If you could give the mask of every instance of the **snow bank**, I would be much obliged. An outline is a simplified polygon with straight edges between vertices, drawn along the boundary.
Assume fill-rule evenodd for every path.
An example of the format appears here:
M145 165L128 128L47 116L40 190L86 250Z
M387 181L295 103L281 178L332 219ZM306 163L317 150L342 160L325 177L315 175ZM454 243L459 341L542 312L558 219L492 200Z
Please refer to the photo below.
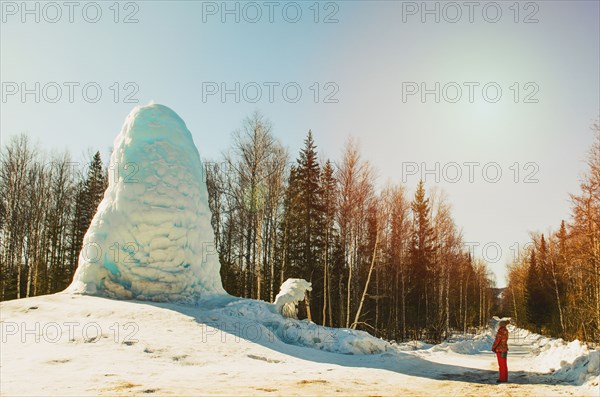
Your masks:
M491 331L487 331L487 332L470 337L463 338L450 342L443 342L440 344L434 346L430 349L432 352L443 351L451 351L456 353L472 355L477 354L483 351L490 351L494 340L494 336L492 336Z
M513 338L513 334L519 332L524 332L511 325L510 326L511 317L505 317L501 318L494 316L489 322L489 328L476 335L467 337L460 335L454 335L451 342L444 342L431 348L431 351L450 351L461 354L474 355L486 351L491 351L492 346L501 321L505 321L509 322L508 328L510 337Z
M409 351L424 350L432 348L434 345L421 341L414 340L407 342L400 342L400 343L393 341L391 343L394 348L399 351Z
M509 335L509 350L511 341L518 340L523 344L530 344L534 346L531 353L530 370L534 372L545 373L551 373L551 378L557 382L567 382L579 385L597 386L600 382L600 350L591 350L584 344L577 340L570 342L566 342L562 339L549 338L512 325L508 325ZM484 333L476 336L472 339L468 339L453 343L445 342L430 349L432 351L451 351L463 354L476 354L482 351L489 351L494 340L494 336L500 320L511 320L507 318L500 319L495 317L490 323L490 329Z
M179 300L194 301L202 295L224 294L219 272L220 266L214 247L214 237L202 164L191 135L184 122L173 110L161 105L154 104L143 107L136 107L127 117L120 133L115 140L109 168L109 186L85 236L77 270L68 292L100 294L112 297L160 301Z
M325 327L314 323L308 320L300 320L284 317L279 313L276 305L262 301L237 298L224 305L209 312L208 317L213 326L230 331L238 336L257 342L265 342L279 341L286 344L311 348L341 354L354 354L358 355L383 353L391 349L390 343L375 337L363 331Z
M553 379L574 383L579 385L588 383L598 385L600 381L600 350L591 350L584 344L577 340L570 342L566 342L561 339L549 339L536 334L531 334L527 336L532 339L537 337L536 344L540 347L533 352L532 368L539 372L552 372Z

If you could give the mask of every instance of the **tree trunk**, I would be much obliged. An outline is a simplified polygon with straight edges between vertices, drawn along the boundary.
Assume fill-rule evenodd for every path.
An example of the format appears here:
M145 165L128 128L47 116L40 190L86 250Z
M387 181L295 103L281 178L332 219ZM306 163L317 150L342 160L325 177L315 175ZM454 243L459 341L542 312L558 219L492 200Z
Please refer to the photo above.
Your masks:
M276 233L272 231L271 235L271 239L269 256L270 266L269 292L270 302L274 302L274 289L275 269L274 265L275 261L275 249ZM273 228L274 230L274 225Z
M512 298L513 302L513 306L515 321L517 325L518 323L518 318L516 300L514 291L514 287L512 287L511 290Z
M328 281L327 277L328 253L328 245L329 227L327 227L325 238L324 262L323 269L323 298L322 321L322 325L326 327L327 313L327 295Z
M450 277L450 273L449 268L446 272L446 285L445 289L446 294L445 299L445 338L447 339L450 335L450 314L449 299Z
M405 341L407 337L406 332L406 302L405 283L405 279L404 272L402 272L401 277L401 308L402 330L402 340Z
M287 256L287 243L288 245L287 238L287 225L284 229L283 241L282 264L280 272L280 286L282 285L284 281L285 271Z
M304 300L305 302L307 314L307 319L312 322L312 318L310 306L310 299L308 291L306 291Z
M556 273L556 270L554 261L552 261L552 272L554 287L555 294L557 302L557 308L559 313L559 317L561 328L562 336L566 335L565 334L565 329L563 317L562 308L561 302Z
M353 265L352 260L351 258L348 262L349 266L348 267L349 271L348 275L347 290L346 312L346 316L345 327L348 328L350 327L350 311L351 295L352 269ZM350 251L351 253L353 249L351 244Z
M467 274L465 289L465 304L464 321L463 326L464 334L466 337L467 331L467 326L468 306L468 284L470 276L470 273Z
M256 246L256 269L257 275L256 286L257 290L256 295L256 299L261 300L262 292L262 276L263 278L262 269L262 214L258 214L257 218L255 230Z
M376 258L377 251L379 238L379 234L377 231L373 252L372 259L367 278L360 302L354 321L352 325L352 329L355 329L359 319L364 301L365 297L367 293L371 277L372 272Z
M334 326L333 319L333 314L331 298L331 282L328 275L329 282L328 283L327 293L328 303L329 311L328 309L329 321L329 326L332 327Z

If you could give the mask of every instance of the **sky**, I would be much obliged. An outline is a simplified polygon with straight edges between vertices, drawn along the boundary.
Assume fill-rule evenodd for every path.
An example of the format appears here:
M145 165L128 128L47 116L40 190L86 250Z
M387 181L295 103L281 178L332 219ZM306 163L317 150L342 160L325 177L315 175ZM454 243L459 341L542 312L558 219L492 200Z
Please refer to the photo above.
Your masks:
M2 146L12 136L26 131L43 150L69 150L79 160L89 151L100 150L106 160L114 139L132 108L152 101L169 106L184 119L204 160L217 160L231 143L231 135L253 111L260 111L273 123L273 133L295 158L310 128L322 157L339 160L345 143L352 136L359 142L362 156L376 168L379 189L389 183L404 183L411 197L420 177L429 189L442 189L451 203L454 218L468 244L487 261L500 287L506 284L506 264L529 239L529 232L555 230L570 213L569 193L576 192L593 136L590 127L600 116L600 5L595 1L480 2L342 1L251 2L171 1L22 2L2 1L0 33L0 138Z

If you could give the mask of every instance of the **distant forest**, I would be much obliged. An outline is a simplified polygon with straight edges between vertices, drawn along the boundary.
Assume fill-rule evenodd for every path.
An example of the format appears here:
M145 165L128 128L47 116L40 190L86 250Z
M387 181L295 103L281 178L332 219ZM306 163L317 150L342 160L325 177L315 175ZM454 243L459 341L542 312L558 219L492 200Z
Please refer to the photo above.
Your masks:
M449 201L439 189L427 189L421 181L412 195L400 184L376 188L374 167L361 157L359 147L352 139L347 142L339 159L320 159L314 136L309 130L302 149L293 159L273 134L269 121L256 112L234 133L232 143L219 160L205 163L205 173L223 285L229 294L272 302L286 278L304 278L314 286L300 308L300 317L328 326L358 328L382 338L401 341L415 339L437 342L457 331L462 332L485 326L492 315L509 315L521 326L550 335L600 342L600 129L594 125L595 140L588 157L588 171L581 181L581 191L572 195L572 217L550 235L535 234L509 269L508 288L496 290L493 276L482 260L470 256L452 216ZM49 154L36 148L24 134L9 139L0 152L0 299L5 300L58 292L67 287L76 269L84 235L108 185L108 172L98 152L81 167L68 152Z
M587 156L587 170L580 181L580 191L571 195L571 216L569 221L557 221L557 229L549 234L534 233L531 237L531 243L527 245L509 267L507 288L504 292L502 305L504 313L511 316L520 323L526 324L534 331L567 339L577 339L600 343L600 125L593 125L594 141Z

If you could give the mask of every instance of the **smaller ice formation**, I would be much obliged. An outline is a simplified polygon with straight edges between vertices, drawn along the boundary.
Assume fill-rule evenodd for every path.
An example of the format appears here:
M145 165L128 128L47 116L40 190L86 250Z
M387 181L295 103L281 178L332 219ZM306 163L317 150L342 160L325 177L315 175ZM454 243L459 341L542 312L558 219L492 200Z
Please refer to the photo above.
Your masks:
M311 291L312 289L311 283L303 279L289 278L280 286L280 291L276 297L274 304L278 312L285 317L292 318L297 318L297 303L304 300L306 291Z

